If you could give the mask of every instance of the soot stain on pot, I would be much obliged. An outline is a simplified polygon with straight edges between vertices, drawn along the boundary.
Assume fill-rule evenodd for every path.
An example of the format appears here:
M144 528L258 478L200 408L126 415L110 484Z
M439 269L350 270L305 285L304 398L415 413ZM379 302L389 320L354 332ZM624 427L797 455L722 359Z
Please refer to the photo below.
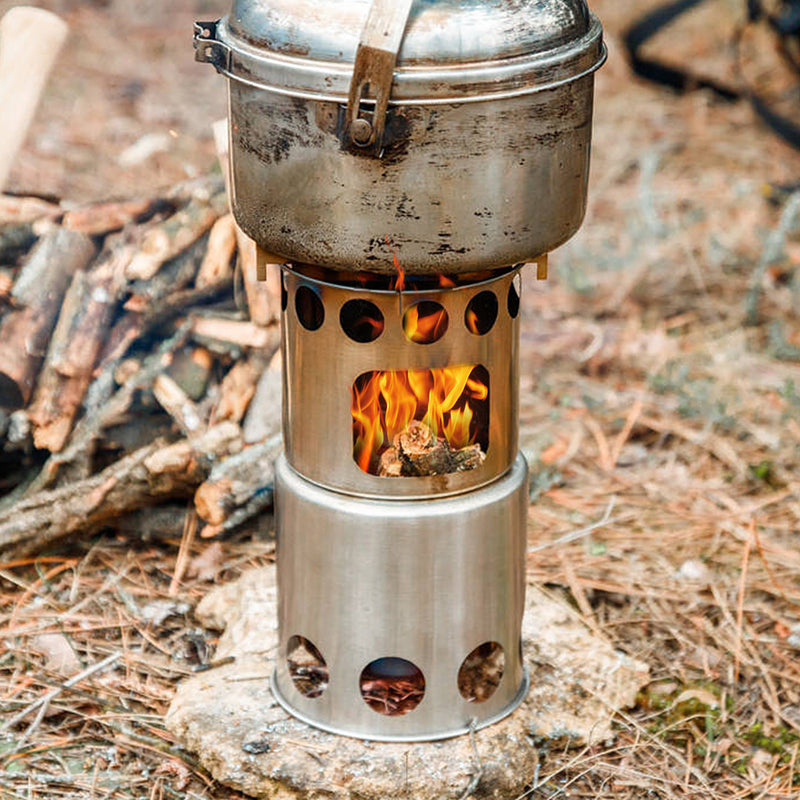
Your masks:
M441 242L436 249L429 251L429 255L434 256L453 255L451 254L462 255L471 252L471 249L465 246L460 248L455 248L447 242Z
M318 129L309 124L307 103L299 98L282 98L282 102L277 102L273 97L268 102L263 100L242 104L236 119L236 136L238 145L245 151L254 155L264 164L278 163L288 157L293 148L309 149L320 146L322 142L322 136ZM265 126L264 120L270 120L269 126Z
M421 218L414 208L412 199L407 194L403 193L403 194L398 202L395 215L397 219L407 219L420 220Z

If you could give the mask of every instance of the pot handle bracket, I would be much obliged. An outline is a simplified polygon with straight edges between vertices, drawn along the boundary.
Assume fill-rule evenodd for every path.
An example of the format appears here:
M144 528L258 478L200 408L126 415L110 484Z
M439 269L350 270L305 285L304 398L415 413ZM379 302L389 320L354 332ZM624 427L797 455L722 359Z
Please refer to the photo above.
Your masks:
M194 23L194 35L193 39L195 51L195 59L200 62L212 64L219 72L226 73L230 70L231 52L229 47L219 38L217 30L220 20L204 22L200 21Z
M349 151L381 158L388 109L396 64L409 16L414 0L372 0L368 17L360 38L349 95L343 134L343 148Z

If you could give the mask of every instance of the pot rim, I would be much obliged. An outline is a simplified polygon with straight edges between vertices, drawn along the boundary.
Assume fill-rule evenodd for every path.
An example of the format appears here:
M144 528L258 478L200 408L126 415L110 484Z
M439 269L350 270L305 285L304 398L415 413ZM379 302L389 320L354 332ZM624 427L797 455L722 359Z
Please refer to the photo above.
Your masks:
M608 53L599 19L591 13L589 27L585 35L564 45L545 51L491 61L469 62L438 66L400 66L395 70L390 105L399 106L451 105L503 99L553 90L591 75L605 63ZM215 23L196 23L195 44L198 60L212 63L219 72L236 82L272 93L302 99L326 102L347 103L354 64L315 60L282 54L257 47L234 35L225 17ZM364 99L364 105L372 105L374 100Z

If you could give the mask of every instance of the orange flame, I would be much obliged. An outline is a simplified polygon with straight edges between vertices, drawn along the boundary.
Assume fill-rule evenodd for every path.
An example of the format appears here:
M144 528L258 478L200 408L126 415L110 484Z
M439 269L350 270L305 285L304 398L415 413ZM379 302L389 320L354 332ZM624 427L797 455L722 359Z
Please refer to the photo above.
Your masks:
M387 234L385 238L387 246L391 249L394 265L397 271L397 276L393 286L391 287L393 291L402 292L405 290L405 272L401 267L396 252L392 246Z
M469 308L466 313L465 323L468 329L471 333L478 335L481 333L480 328L480 320L478 315L474 309Z
M403 323L404 332L409 341L419 344L430 344L439 340L447 330L449 319L446 310L437 304L424 301L410 307L404 316Z
M442 274L439 274L438 277L440 288L452 288L456 286L456 283L451 279Z
M383 451L391 445L394 438L405 431L412 421L419 421L428 426L437 437L445 440L455 450L480 442L485 451L488 444L488 374L483 367L468 365L447 368L400 371L376 371L363 374L353 386L351 408L353 423L355 460L364 472L376 474L377 464Z

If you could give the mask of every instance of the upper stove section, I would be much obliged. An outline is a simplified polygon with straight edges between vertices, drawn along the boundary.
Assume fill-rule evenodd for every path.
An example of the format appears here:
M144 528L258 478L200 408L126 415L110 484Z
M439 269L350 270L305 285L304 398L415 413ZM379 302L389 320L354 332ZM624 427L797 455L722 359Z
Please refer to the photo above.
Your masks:
M230 13L220 21L196 24L197 59L209 62L230 79L231 150L234 210L241 227L266 250L286 259L343 270L393 272L392 248L408 274L451 274L503 267L535 258L567 240L578 228L585 212L593 99L593 74L606 58L601 26L582 0L234 0Z

